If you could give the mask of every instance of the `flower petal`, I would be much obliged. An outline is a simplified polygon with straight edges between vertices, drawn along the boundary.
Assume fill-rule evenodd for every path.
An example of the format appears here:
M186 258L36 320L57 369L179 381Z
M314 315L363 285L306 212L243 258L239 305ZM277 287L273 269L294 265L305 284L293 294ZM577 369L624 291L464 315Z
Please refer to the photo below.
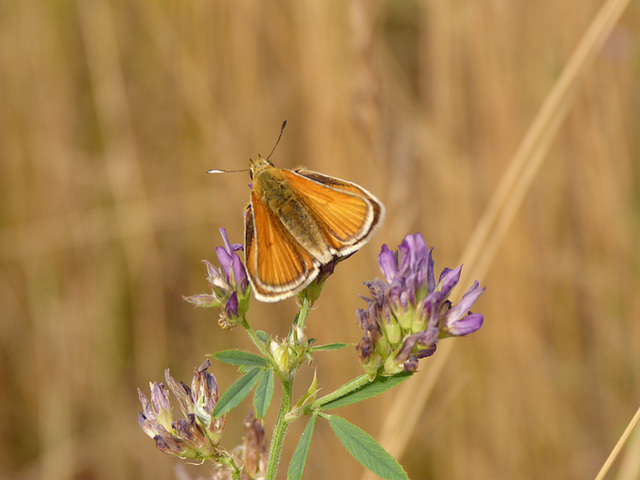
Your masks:
M228 319L232 320L238 317L238 305L239 307L238 299L238 295L235 290L230 296L225 305L225 312Z
M147 418L156 421L156 414L151 403L138 387L138 393L140 402L142 403L143 411L145 418ZM151 388L152 387L153 383L150 383Z
M238 255L235 252L232 256L232 264L233 278L233 282L239 286L241 291L244 291L247 287L247 277L246 273L245 268L242 261Z
M461 275L462 265L454 269L449 269L445 268L441 274L439 284L440 290L444 295L444 297L447 297L451 291L458 283Z
M241 244L231 244L228 238L228 236L225 228L221 227L219 230L223 239L225 246L226 251L230 254L236 251L240 250L244 250L244 246Z
M161 385L154 381L150 386L151 392L151 401L155 410L156 414L161 414L161 413L170 411L170 404L169 399L167 394Z
M225 228L221 227L219 229L221 236L222 236L226 251L230 254L231 254L233 250L232 250L230 242Z
M479 288L479 284L476 280L471 288L464 294L460 302L450 309L445 316L447 325L450 326L461 318L464 314L468 312L471 307L482 293L483 293L486 287Z
M456 321L447 329L450 334L454 336L463 336L474 332L480 328L483 324L484 318L482 314L474 314L472 313Z
M395 256L393 252L389 250L388 246L384 244L378 257L378 262L387 282L390 283L392 282L398 272L398 268Z
M193 412L193 402L191 390L188 386L181 382L179 384L170 374L170 369L165 369L165 380L168 386L178 401L182 411L185 416Z
M139 412L138 415L138 421L139 425L142 429L150 438L154 438L158 433L154 427L158 422L151 422L143 413Z
M224 272L227 281L229 282L232 265L233 265L232 254L228 252L221 246L216 247L216 252L221 266Z
M433 292L435 289L435 281L434 266L434 262L432 253L433 251L433 247L429 249L427 257L427 286L428 292Z
M183 297L184 300L196 306L201 307L214 307L220 304L219 300L213 295L209 294L201 294L187 297Z

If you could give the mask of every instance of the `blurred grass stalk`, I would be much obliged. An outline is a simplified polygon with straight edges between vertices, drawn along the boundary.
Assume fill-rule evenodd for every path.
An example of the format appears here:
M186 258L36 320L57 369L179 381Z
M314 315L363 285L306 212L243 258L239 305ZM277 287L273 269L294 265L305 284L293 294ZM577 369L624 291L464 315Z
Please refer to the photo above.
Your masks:
M608 0L599 10L571 56L561 74L548 95L522 141L477 225L458 264L468 265L461 278L461 285L465 284L464 279L482 279L489 268L531 185L537 174L560 127L565 119L578 85L614 28L628 5L630 0ZM400 459L407 448L418 419L425 409L436 382L456 342L447 341L440 343L437 354L431 359L425 374L405 383L395 394L390 411L387 415L379 437L383 446L395 457ZM372 478L368 470L362 478ZM451 301L459 301L455 293Z

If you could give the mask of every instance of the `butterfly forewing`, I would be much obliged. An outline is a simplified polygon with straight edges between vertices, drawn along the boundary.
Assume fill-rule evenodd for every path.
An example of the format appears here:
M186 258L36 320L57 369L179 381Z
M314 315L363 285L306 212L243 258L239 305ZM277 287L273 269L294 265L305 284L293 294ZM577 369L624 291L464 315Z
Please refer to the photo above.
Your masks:
M314 276L312 272L318 268L318 262L297 243L285 229L275 215L269 211L265 203L257 200L252 192L252 201L246 216L245 235L245 242L249 277L253 284L256 295L263 301L275 301L290 296L291 292L299 290L308 284Z

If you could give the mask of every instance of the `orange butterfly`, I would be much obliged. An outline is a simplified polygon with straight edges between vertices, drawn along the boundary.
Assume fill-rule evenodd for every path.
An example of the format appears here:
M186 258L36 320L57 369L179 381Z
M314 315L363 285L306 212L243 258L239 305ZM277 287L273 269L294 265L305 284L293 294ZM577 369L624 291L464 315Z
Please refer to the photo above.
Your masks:
M301 168L293 170L276 168L268 159L258 155L257 160L250 159L250 170L253 181L250 203L246 210L245 223L245 248L246 268L255 297L262 302L276 302L293 296L309 285L318 275L321 267L339 258L351 254L367 243L380 225L384 217L385 209L382 203L368 191L356 184Z

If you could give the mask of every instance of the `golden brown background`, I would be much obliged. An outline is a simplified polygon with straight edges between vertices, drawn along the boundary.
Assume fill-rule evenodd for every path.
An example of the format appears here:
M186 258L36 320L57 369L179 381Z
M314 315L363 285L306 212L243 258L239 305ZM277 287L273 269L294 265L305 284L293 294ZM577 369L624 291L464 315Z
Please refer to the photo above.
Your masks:
M303 166L363 184L387 205L386 223L368 246L337 268L309 321L309 334L323 342L360 340L354 310L364 305L362 281L379 275L375 258L383 242L395 248L406 233L420 232L435 249L436 269L467 261L461 289L477 278L489 288L473 309L486 315L485 327L471 337L447 341L456 344L434 376L439 351L410 382L437 380L423 410L419 405L414 428L399 432L409 442L399 458L412 478L590 478L595 475L640 403L640 81L640 10L634 1L602 43L591 45L571 89L558 93L567 115L534 121L588 27L601 18L603 1L212 1L5 1L0 1L0 474L3 478L84 479L173 478L177 460L159 453L137 425L137 387L162 378L164 368L186 382L207 354L226 347L252 348L241 331L221 332L215 311L194 309L180 297L206 291L203 257L214 261L220 226L226 226L233 242L242 242L242 210L248 199L248 174L205 175L207 168L245 168L249 157L270 152L283 119L290 122L272 160L280 167ZM363 471L334 438L326 422L319 422L304 478L358 478ZM337 412L378 437L402 400L394 392ZM353 348L317 355L315 364L323 394L361 373ZM530 180L497 201L504 223L483 218L508 166L537 156L542 163L528 172ZM273 305L251 304L252 326L283 336L296 309L294 300ZM640 446L636 436L612 470L621 478L639 478ZM229 415L223 444L230 448L239 443L248 402ZM214 369L223 391L237 378L233 368L216 362ZM304 424L298 421L286 439L282 475ZM523 153L521 141L536 128L548 134ZM298 380L297 395L306 389L313 369L305 367Z

